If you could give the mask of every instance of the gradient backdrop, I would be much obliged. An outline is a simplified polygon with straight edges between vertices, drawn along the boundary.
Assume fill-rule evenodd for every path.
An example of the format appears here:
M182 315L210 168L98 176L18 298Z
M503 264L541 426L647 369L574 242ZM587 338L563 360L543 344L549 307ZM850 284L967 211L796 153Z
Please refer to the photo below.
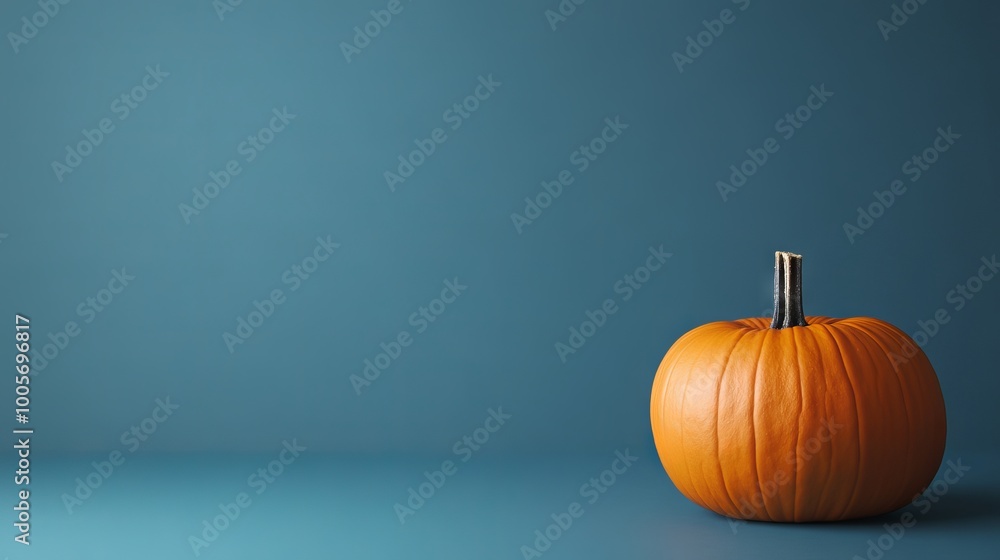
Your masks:
M986 265L1000 250L996 158L1000 6L987 2L607 1L427 2L15 0L0 6L3 113L0 312L31 319L31 547L16 544L11 524L1 554L21 558L517 558L575 500L585 511L540 554L546 558L884 558L994 558L998 459L996 344L1000 281ZM649 392L656 367L673 340L703 322L769 313L774 250L803 253L806 313L835 316L874 315L916 334L939 374L948 409L948 459L972 467L902 538L885 537L884 519L834 525L737 527L681 498L658 463L649 428ZM458 469L403 521L396 506L449 459ZM639 458L592 504L581 487L611 465L618 451ZM16 451L7 449L2 504L17 504ZM571 335L610 298L615 312L587 337ZM233 518L213 522L242 491L253 500ZM941 308L948 322L930 324Z

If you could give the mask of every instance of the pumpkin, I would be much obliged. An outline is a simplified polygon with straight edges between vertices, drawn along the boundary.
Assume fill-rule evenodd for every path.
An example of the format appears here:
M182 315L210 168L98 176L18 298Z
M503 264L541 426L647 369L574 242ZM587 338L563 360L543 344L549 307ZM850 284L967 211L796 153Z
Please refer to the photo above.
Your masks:
M684 334L667 352L656 373L651 394L651 425L658 456L671 481L684 496L701 506L729 518L779 522L835 521L878 515L907 505L931 483L943 457L946 434L945 405L937 377L927 357L905 333L882 320L866 317L840 319L802 314L801 255L778 251L775 261L773 318L753 318L705 324Z

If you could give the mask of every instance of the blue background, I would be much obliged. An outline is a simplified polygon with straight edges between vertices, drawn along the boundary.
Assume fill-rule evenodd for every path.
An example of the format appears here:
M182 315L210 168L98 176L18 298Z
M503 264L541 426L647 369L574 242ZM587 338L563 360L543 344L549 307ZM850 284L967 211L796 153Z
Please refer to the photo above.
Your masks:
M649 428L649 387L662 354L685 331L709 321L761 315L770 307L774 250L803 253L807 314L880 317L912 333L943 307L952 319L923 345L941 380L950 420L946 458L979 457L966 486L904 542L908 557L953 544L957 529L986 521L978 503L999 490L986 465L997 465L995 322L1000 282L990 282L958 311L946 296L1000 249L996 171L998 5L929 0L885 39L876 22L891 18L893 2L586 2L553 28L544 13L559 2L408 2L361 52L345 58L342 48L387 2L245 2L219 17L210 0L69 2L25 44L0 48L4 86L0 223L0 312L30 315L36 351L73 320L82 332L32 377L33 452L42 476L33 481L36 546L10 549L10 558L131 558L153 545L167 559L191 555L186 537L293 437L310 449L253 508L202 557L387 557L520 557L518 547L621 449L642 456L638 473L592 507L617 504L580 520L591 527L560 539L545 557L678 557L821 553L807 542L824 537L845 557L862 552L882 524L800 528L756 525L731 537L727 522L683 501L657 463ZM423 510L415 523L400 526L391 508L422 475L453 455L452 444L482 425L491 406L513 417ZM120 436L167 396L180 407L85 504L70 514L61 499L96 459L123 447ZM383 174L439 126L449 137L401 184L390 190ZM222 337L277 287L288 299L231 353ZM554 348L609 297L620 309L565 362ZM575 181L520 233L510 218L566 168ZM405 329L414 341L359 395L349 380ZM724 198L715 185L771 137L781 146L738 190ZM105 117L116 127L71 173L58 177L51 167ZM204 210L186 220L179 208L234 158L243 168ZM318 235L341 245L294 293L281 275L313 252ZM420 334L408 319L455 278L469 288ZM736 19L681 71L672 57L726 8ZM898 178L908 187L865 233L849 238L844 229ZM616 117L629 126L583 173L569 159ZM283 108L296 116L254 160L246 163L238 147ZM613 288L659 246L672 255L627 302ZM76 309L123 268L136 278L87 324ZM916 182L902 164L932 145L940 126L961 136ZM123 120L111 105L157 65L169 75ZM806 103L814 86L834 93L789 139L775 130L776 121ZM488 76L501 84L455 131L444 115ZM0 31L17 33L40 5L20 0L0 6ZM999 546L973 530L966 545ZM89 527L116 531L95 537Z

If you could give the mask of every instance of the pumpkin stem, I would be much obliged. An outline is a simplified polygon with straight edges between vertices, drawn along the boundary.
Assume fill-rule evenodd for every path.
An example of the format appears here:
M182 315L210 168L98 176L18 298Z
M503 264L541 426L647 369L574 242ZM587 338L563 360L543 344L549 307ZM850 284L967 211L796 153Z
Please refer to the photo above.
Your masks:
M770 328L777 329L799 326L807 326L803 310L802 299L802 255L779 251L775 253L774 300L774 311Z

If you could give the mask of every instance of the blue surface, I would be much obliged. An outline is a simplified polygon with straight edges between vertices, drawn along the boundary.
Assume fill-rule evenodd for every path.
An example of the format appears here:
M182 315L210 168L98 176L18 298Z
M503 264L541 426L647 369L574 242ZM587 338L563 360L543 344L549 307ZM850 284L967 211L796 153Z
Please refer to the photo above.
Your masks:
M562 457L473 458L458 468L402 525L393 506L408 499L408 489L423 483L425 473L456 457L446 450L438 457L341 458L305 452L259 494L260 484L248 486L247 478L274 459L276 454L235 458L211 456L153 457L129 460L69 514L60 495L74 492L74 480L90 470L86 460L42 462L39 471L35 544L29 552L9 553L10 558L145 558L152 560L196 557L209 558L383 559L387 558L482 559L525 558L521 546L535 546L535 530L546 531L553 514L565 513L575 501L583 512L555 539L542 557L554 559L731 559L735 558L826 559L866 557L869 539L876 541L886 533L885 524L897 524L907 511L917 520L886 548L883 559L996 558L1000 537L995 529L1000 516L995 506L1000 493L994 474L1000 465L997 456L958 457L970 470L928 509L915 506L877 518L832 524L735 524L689 502L677 492L650 450L629 450L637 459L602 494L580 489L612 465L616 449L601 453ZM238 492L247 492L252 502L196 556L189 538L204 531L203 522L220 515L219 504L234 504Z
M999 3L883 0L832 3L749 0L650 2L589 0L558 20L559 2L249 1L219 12L225 0L9 1L0 4L3 137L0 146L0 322L20 313L32 318L33 548L3 548L9 558L189 558L185 537L286 440L297 439L310 450L203 558L515 558L531 536L618 449L642 450L643 459L545 558L852 557L881 524L790 527L752 525L732 535L726 522L682 500L652 457L648 394L657 365L674 340L701 323L769 314L774 250L804 254L805 311L810 315L879 317L915 335L937 370L948 410L948 458L997 454L995 342L1000 284L988 265L998 253L1000 191L996 187ZM997 494L996 463L987 459L889 554L910 558L985 554L998 548L987 536L985 503ZM512 417L426 509L402 527L392 518L392 505L429 465L440 464L499 407ZM59 497L89 472L89 460L118 452L127 462L77 513L67 514ZM367 27L378 34L349 53L343 46ZM730 165L752 171L735 192L717 183L741 183ZM12 504L16 486L0 484L0 502ZM8 449L0 463L12 472L17 457ZM438 137L431 155L412 154ZM179 407L165 418L157 400ZM606 150L587 160L583 145Z

